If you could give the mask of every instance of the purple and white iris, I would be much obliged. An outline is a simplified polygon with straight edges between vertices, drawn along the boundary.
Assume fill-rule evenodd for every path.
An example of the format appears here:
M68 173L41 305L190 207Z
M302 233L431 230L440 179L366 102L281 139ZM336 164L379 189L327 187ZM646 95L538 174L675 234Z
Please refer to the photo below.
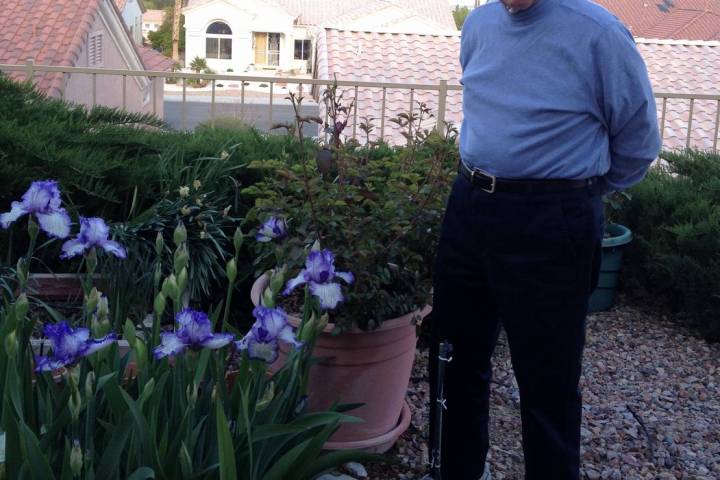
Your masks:
M334 261L334 256L330 250L326 250L318 251L314 250L307 256L305 269L301 271L299 275L287 283L284 293L286 295L290 294L295 288L302 284L307 283L310 289L310 293L319 300L321 308L326 310L336 308L338 304L344 300L340 284L333 281L339 277L349 285L354 282L354 275L349 272L339 272L335 270Z
M266 243L275 240L279 240L287 236L287 224L284 219L276 217L271 217L265 221L256 234L256 241Z
M23 194L21 202L12 202L10 212L0 214L0 225L3 229L7 229L13 223L26 214L34 214L37 218L40 228L52 237L63 239L70 234L71 221L65 209L61 207L60 192L57 181L52 180L34 181L27 191Z
M117 340L117 335L112 333L100 339L91 339L89 329L85 328L73 329L64 321L54 324L47 324L44 328L44 334L49 339L52 351L51 355L45 356L36 356L35 361L36 365L35 372L48 372L76 363L80 358L88 356L108 346Z
M117 242L109 240L109 228L103 219L94 217L90 218L80 217L80 231L78 237L68 241L63 244L61 258L71 258L83 254L88 250L95 247L99 247L121 259L126 259L126 250Z
M280 308L273 309L258 305L253 312L256 321L250 331L242 340L235 342L236 346L240 350L247 350L250 358L264 361L269 364L274 363L278 356L279 348L278 340L281 340L296 347L302 346L302 342L296 339L293 327L289 324L286 313Z
M174 332L165 332L161 333L161 344L153 350L156 360L167 356L180 354L187 349L198 350L202 348L217 349L224 347L233 340L233 335L220 333L213 335L211 321L205 313L186 308L178 313L175 318L179 328Z

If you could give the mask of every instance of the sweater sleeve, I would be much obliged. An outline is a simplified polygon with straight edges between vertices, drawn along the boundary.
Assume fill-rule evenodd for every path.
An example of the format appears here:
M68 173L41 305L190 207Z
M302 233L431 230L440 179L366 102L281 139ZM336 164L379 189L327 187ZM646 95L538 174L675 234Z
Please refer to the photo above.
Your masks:
M597 75L597 97L608 134L611 163L610 169L604 178L606 191L620 190L628 188L642 180L651 164L657 157L661 148L656 106L646 66L629 31L619 23L607 28L599 38L595 46L594 57Z

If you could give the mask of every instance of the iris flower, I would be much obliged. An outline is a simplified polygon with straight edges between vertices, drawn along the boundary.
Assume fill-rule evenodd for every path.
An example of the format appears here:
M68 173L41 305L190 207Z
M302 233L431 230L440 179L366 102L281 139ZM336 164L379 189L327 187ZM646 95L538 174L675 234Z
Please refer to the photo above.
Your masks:
M340 284L333 281L338 277L349 285L354 282L354 275L349 272L339 272L335 270L334 263L334 256L330 250L324 250L320 251L314 250L307 256L305 269L301 271L299 275L287 283L284 293L286 295L290 294L295 288L302 284L307 283L310 288L310 293L319 300L321 308L326 310L336 308L338 304L344 300Z
M99 218L90 218L80 217L80 231L78 237L68 241L63 244L61 258L71 258L84 253L88 250L94 247L99 247L121 259L126 258L126 250L117 242L109 240L109 228L103 219Z
M34 181L24 195L21 202L12 202L10 212L0 214L0 225L3 229L7 229L13 223L26 214L34 214L37 218L40 228L52 237L63 239L69 235L71 222L70 218L61 204L60 192L57 181L52 180Z
M256 237L256 241L266 243L275 240L279 240L283 238L287 235L287 225L284 219L276 217L271 217L265 221L258 231Z
M212 334L212 325L207 315L203 312L196 311L186 308L178 313L175 318L179 328L174 332L165 332L161 333L161 345L155 348L153 352L156 360L171 355L177 355L189 348L193 350L198 350L202 348L217 349L221 348L230 343L233 338L233 334Z
M273 363L277 359L279 348L278 339L297 347L299 347L303 344L295 338L295 334L292 327L288 322L286 313L282 309L278 308L273 309L262 306L259 306L254 309L253 314L256 319L255 323L248 334L241 340L236 342L236 347L240 350L247 350L250 358L264 361L269 364Z
M90 355L108 346L117 340L117 335L112 333L100 339L90 339L90 331L86 328L73 329L64 321L54 324L46 324L44 328L44 334L49 339L52 351L51 355L45 356L38 356L34 359L36 364L35 371L40 372L52 371L75 363L82 358Z

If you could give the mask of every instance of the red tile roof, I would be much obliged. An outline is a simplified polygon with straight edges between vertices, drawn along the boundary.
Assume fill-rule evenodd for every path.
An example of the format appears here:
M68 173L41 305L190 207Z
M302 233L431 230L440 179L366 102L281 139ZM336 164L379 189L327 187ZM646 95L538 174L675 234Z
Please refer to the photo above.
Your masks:
M700 40L720 40L720 0L593 0L613 13L628 27L635 37L662 39Z
M35 63L59 66L73 66L77 60L98 10L99 0L3 0L0 10L0 63L9 64L25 63L29 59L34 59ZM36 80L39 88L46 91L51 95L59 95L63 87L64 74L58 73L37 75ZM11 77L24 80L24 73L14 72Z
M152 10L146 10L143 15L143 23L155 23L162 24L164 20L165 14L165 10L156 10L150 9Z
M638 39L638 47L646 62L655 93L684 93L720 95L720 42L667 41ZM695 100L693 108L692 128L689 146L701 149L712 149L716 132L716 122L720 105L717 100ZM678 99L667 99L666 117L663 135L663 147L667 149L686 148L690 107L690 100ZM657 99L658 119L662 117L662 99Z
M318 78L331 80L336 75L341 80L422 84L436 84L441 80L446 80L451 84L459 84L461 69L458 61L460 40L460 35L431 35L350 31L331 29L325 29L318 34ZM395 143L403 143L404 139L396 125L387 120L410 110L410 100L408 90L390 90L386 91L385 114L385 139ZM357 107L359 124L363 117L375 117L376 136L380 134L380 119L382 115L382 88L370 89L363 88L358 91ZM447 102L446 120L459 124L462 118L462 91L450 91ZM437 112L437 91L415 91L414 96L414 110L417 114L417 101L425 102L433 112ZM354 92L350 88L344 98L353 98ZM435 118L425 124L430 126L435 124ZM347 132L352 133L352 118ZM358 127L357 136L364 136Z
M138 50L142 62L146 70L151 71L171 71L174 63L172 59L149 47L136 45L136 49Z

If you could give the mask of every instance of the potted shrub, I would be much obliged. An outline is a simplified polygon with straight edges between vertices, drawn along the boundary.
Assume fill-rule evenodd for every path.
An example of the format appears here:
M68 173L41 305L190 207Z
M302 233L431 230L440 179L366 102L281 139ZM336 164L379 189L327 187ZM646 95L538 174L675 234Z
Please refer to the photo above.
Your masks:
M602 245L602 257L597 288L592 294L589 301L589 312L595 312L607 310L614 305L621 267L624 247L632 241L632 232L626 227L615 222L616 213L622 208L623 203L629 199L629 194L622 192L614 192L604 198L606 220Z
M255 207L248 213L247 221L263 225L256 233L264 248L259 251L260 267L266 268L275 264L286 265L291 276L310 284L308 292L325 290L321 280L336 277L336 284L344 284L342 298L336 296L323 300L327 325L315 344L315 356L321 359L309 379L310 407L320 409L337 402L363 405L354 412L364 423L341 428L325 448L362 448L375 451L387 450L407 426L409 421L405 397L415 354L417 325L428 312L431 295L432 264L449 186L455 175L458 158L454 130L450 127L444 134L416 128L431 115L423 104L411 115L407 114L395 120L408 134L408 147L395 149L383 144L360 145L356 142L340 142L340 128L332 127L333 141L328 147L333 156L330 170L311 160L312 150L321 148L303 139L303 125L308 122L319 123L317 119L298 116L293 131L298 139L296 147L282 160L254 161L249 167L267 172L264 180L244 190L243 194L255 198ZM299 322L302 295L299 288L287 288L279 303L291 314L291 322ZM334 108L328 123L333 126L345 124L352 110ZM264 276L258 279L253 290L253 302L262 304L260 293L269 280ZM322 247L320 253L308 254L307 249L318 240ZM291 92L290 98L298 113L302 99ZM341 275L342 270L353 272L352 283ZM339 311L332 308L340 300L343 306ZM334 254L318 256L327 248Z

